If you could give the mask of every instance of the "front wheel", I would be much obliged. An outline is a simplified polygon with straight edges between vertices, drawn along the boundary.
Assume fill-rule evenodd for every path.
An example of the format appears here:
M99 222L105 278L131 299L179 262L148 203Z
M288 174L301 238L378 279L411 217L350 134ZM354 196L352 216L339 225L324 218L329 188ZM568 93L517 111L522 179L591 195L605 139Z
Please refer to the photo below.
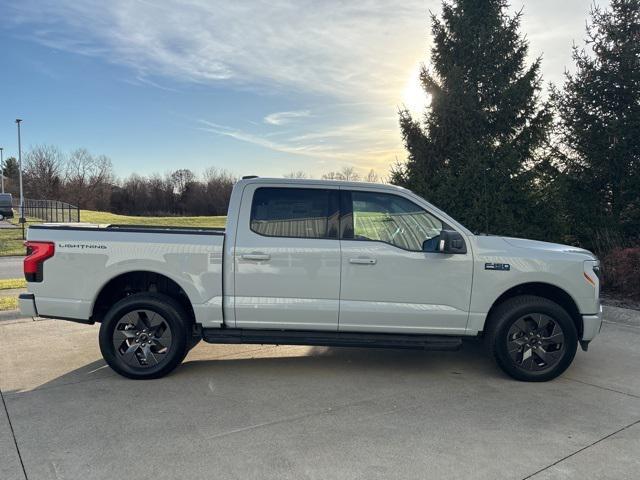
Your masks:
M162 377L177 367L187 354L191 332L186 314L180 304L168 296L156 293L138 293L127 297L116 303L107 313L100 327L99 340L101 352L105 360L114 371L126 377L136 379L149 379Z
M497 307L488 320L486 342L490 353L502 370L515 379L525 381L546 381L557 377L569 367L575 355L577 347L577 334L575 326L569 314L559 305L545 298L533 296L520 296L509 299Z

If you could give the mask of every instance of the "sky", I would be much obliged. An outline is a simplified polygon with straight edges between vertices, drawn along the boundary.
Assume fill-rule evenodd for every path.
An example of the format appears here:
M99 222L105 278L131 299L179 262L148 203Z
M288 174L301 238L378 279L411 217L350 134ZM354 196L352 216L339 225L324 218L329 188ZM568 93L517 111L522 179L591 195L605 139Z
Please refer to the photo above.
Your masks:
M393 163L406 159L398 125L397 109L404 104L416 113L422 111L425 99L417 80L420 64L428 61L431 44L429 12L439 13L441 2L436 0L266 0L185 0L120 0L98 1L74 0L1 0L0 9L0 144L6 157L18 154L15 118L21 118L23 152L33 145L48 144L67 152L80 147L111 158L116 175L162 173L185 167L199 173L212 166L240 175L280 176L296 170L313 176L351 166L364 175L372 167L384 177ZM529 39L531 60L541 55L543 81L561 84L564 69L571 69L571 44L582 44L591 0L520 0L511 2L510 11L523 10L522 33Z

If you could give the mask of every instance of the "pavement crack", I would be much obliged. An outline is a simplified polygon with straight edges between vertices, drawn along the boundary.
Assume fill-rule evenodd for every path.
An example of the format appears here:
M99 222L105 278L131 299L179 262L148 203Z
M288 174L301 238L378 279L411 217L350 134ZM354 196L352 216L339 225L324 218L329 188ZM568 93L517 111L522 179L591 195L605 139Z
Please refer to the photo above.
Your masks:
M10 416L8 410L4 395L0 388L0 395L9 426L12 437L16 450L20 463L25 480L28 480L28 478L20 450L17 441L15 433Z
M286 423L303 419L340 412L349 408L359 405L377 401L381 399L390 398L397 396L395 392L391 394L357 400L344 404L333 406L323 408L319 410L304 413L257 424L246 426L212 435L204 436L208 440L212 440L227 436L262 428Z
M563 377L565 380L574 382L589 386L600 389L612 392L617 393L634 398L640 399L640 396L630 393L610 388L579 380L567 377Z
M522 480L527 480L532 478L537 475L562 462L592 447L623 431L636 425L640 423L640 419L635 421L603 437L584 447L583 447L572 453L541 469L523 478Z

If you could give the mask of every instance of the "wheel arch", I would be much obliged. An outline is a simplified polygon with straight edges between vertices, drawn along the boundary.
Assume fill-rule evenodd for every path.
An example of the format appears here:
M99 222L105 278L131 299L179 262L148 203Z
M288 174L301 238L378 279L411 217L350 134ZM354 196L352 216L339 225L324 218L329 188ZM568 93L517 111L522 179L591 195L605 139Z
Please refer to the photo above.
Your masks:
M95 298L91 308L91 321L101 322L108 309L117 301L134 293L147 292L155 292L164 294L176 300L190 317L195 322L195 314L191 300L186 292L177 281L164 274L150 270L133 270L115 275L103 284Z
M571 295L563 289L555 285L542 282L529 282L514 286L505 291L496 299L487 313L484 331L486 331L493 313L497 307L505 301L511 298L522 295L533 295L548 299L560 305L571 317L576 327L578 338L582 338L583 330L583 321L577 304Z

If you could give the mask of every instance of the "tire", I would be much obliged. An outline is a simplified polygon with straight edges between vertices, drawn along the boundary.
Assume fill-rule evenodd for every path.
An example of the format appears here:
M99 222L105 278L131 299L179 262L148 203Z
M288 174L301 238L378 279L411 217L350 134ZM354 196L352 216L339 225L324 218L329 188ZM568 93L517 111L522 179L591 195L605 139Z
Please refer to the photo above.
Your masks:
M187 354L191 339L191 325L183 308L173 298L157 293L137 293L124 298L112 306L105 316L101 325L99 335L100 350L106 362L114 371L123 376L134 379L150 379L159 378L169 373L179 365Z
M551 380L562 374L570 365L575 355L578 343L576 327L570 315L558 304L545 298L529 295L524 295L508 299L497 307L488 319L485 340L490 354L502 370L513 378L522 381L539 382Z

